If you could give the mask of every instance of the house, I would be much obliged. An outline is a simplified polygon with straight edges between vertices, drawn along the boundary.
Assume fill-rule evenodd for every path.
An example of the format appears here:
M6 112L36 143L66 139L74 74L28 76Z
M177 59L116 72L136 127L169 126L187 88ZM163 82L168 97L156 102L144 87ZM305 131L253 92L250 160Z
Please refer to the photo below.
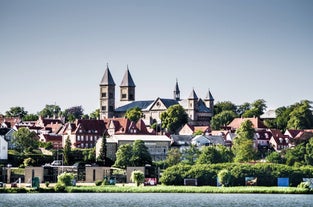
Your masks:
M257 117L253 117L255 118L236 118L228 125L226 126L232 130L234 130L238 129L243 122L247 120L250 120L252 122L253 126L253 128L257 130L260 129L264 129L268 128L266 127L261 119Z
M270 140L272 136L272 135L271 131L267 130L256 130L254 134L254 139L257 140L257 145L259 149L262 148L264 148L268 149L270 146Z
M39 141L44 142L51 142L53 146L53 149L57 149L62 148L62 137L63 139L62 135L58 134L51 133L47 134L40 134L39 137Z
M114 161L116 160L116 156L115 154L120 146L126 144L132 144L136 140L140 140L144 141L145 145L148 149L153 161L164 160L170 147L171 142L170 138L164 135L142 135L132 134L130 135L112 135L111 137L107 138L106 137L107 145L107 155L110 159ZM102 145L102 141L103 139L102 138L97 141L96 148L96 157L98 157L100 153L100 150Z
M194 126L187 123L188 124L186 124L182 127L178 133L180 135L193 135L194 133L198 131L202 131L203 133L203 135L209 135L211 131L211 130L210 126Z
M271 129L272 137L271 137L269 142L271 146L276 151L280 152L282 150L289 148L290 144L290 139L288 135L285 135L280 132L280 130L275 130Z
M85 120L79 119L72 123L66 123L59 132L59 134L63 136L62 142L62 146L64 147L66 142L68 136L70 140L73 148L92 148L95 146L98 139L104 136L106 131L107 131L104 120Z
M8 142L5 138L6 132L7 134L6 129L2 128L0 128L0 160L7 160L8 158Z
M138 120L137 123L133 122L126 118L108 118L110 119L105 119L104 121L106 124L107 131L108 135L123 134L143 134L147 135L151 134L155 134L155 132L154 131L150 132L148 131L147 127L142 119Z
M100 115L102 119L117 117L124 117L127 110L136 107L140 108L143 113L143 120L148 127L155 122L160 123L160 114L166 110L171 106L179 104L184 108L188 116L188 123L191 125L208 125L213 115L214 99L210 91L209 90L204 99L199 98L193 89L187 99L181 99L177 80L173 93L173 99L159 97L154 100L143 100L139 101L135 99L135 88L136 86L129 71L128 66L120 86L120 107L115 106L116 99L115 98L115 84L108 66L107 67L99 85L100 89Z
M15 130L11 128L0 128L0 137L3 137L5 141L6 141L8 145L7 149L14 149L15 146L13 142L14 138L14 134Z
M210 140L206 137L202 135L196 135L196 136L192 138L191 143L192 144L198 147L207 146L211 145L211 144Z

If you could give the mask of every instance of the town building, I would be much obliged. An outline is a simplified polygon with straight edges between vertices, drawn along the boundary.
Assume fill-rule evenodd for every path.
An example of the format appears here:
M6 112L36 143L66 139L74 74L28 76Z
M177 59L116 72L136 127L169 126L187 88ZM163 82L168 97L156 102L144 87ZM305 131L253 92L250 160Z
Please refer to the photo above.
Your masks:
M145 100L137 101L135 95L136 95L135 90L136 86L131 75L128 66L120 86L120 100L121 106L117 107L116 106L115 86L116 86L108 66L107 67L99 85L100 87L100 113L101 119L104 119L116 117L124 117L127 110L138 106L143 111L143 120L148 127L155 122L160 123L160 114L175 104L180 104L185 110L189 117L188 123L191 125L209 125L211 119L213 115L214 103L214 99L210 91L209 91L204 99L199 98L193 89L187 99L181 99L177 80L173 93L173 98L161 98L159 97L154 100Z

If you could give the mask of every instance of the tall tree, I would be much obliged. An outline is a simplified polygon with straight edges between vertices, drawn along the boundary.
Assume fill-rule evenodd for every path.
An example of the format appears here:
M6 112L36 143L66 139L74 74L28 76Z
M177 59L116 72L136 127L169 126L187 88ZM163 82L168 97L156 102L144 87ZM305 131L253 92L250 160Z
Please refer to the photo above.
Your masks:
M306 153L304 157L305 161L306 164L309 165L313 165L313 138L312 136L309 140L309 141L306 145Z
M313 127L313 116L310 104L312 102L305 100L303 101L302 101L298 104L294 108L290 114L290 118L287 124L287 128L290 129L304 129Z
M209 164L220 163L222 159L221 160L221 156L217 149L213 146L204 146L206 147L202 148L201 153L199 156L199 158L197 160L197 164Z
M64 112L63 113L63 114L67 122L68 121L72 122L76 119L81 119L81 118L83 115L83 111L84 111L82 107L83 106L74 106L72 107L71 107L67 109L66 108Z
M22 118L28 114L28 112L24 110L24 107L17 106L15 107L11 107L10 110L5 112L5 116L8 117L18 117Z
M104 165L106 164L107 154L107 140L105 135L103 135L101 145L100 151L99 153L98 160L103 162L103 166Z
M118 149L116 153L116 160L114 164L115 167L120 167L118 168L126 169L127 166L131 166L130 164L130 160L132 156L132 146L129 144L124 144L126 145L121 145Z
M165 163L168 165L166 166L171 166L175 165L179 163L181 158L181 151L180 153L179 149L175 148L173 148L169 150L167 154L167 159L166 157Z
M236 113L235 113L232 111L222 111L222 112L214 116L211 121L211 127L213 130L217 130L221 129L221 128L226 126L236 117L237 117Z
M214 114L216 115L224 111L231 111L235 113L236 113L237 109L237 106L233 103L229 101L222 101L224 102L219 102L214 105Z
M245 120L236 131L236 136L233 142L233 146L232 148L234 152L235 156L235 161L238 162L244 162L252 160L254 160L256 155L256 151L254 148L253 144L254 144L253 140L254 136L254 130L252 122L249 120Z
M92 119L96 120L100 119L100 109L97 109L91 113L90 114L89 116L91 120Z
M28 114L23 117L23 121L37 121L38 119L38 115L34 114Z
M140 108L139 107L136 107L132 108L126 111L125 118L126 118L134 122L137 122L141 117L142 119L143 114Z
M33 148L34 149L37 149L39 144L37 139L36 138L37 136L35 132L31 132L28 128L24 127L22 127L13 133L14 138L13 143L18 151L23 152L31 152Z
M242 115L242 116L247 118L250 117L260 117L264 112L267 107L265 103L265 100L261 99L257 99L259 100L254 101L251 105L250 109L246 110Z
M145 146L144 141L140 140L135 140L132 147L132 155L131 160L132 166L144 166L147 164L152 164L152 159L147 147Z
M183 163L192 165L195 164L200 154L200 150L196 147L196 145L191 144L188 148L184 149L182 153L182 161Z
M162 112L160 117L161 119L162 124L162 128L165 128L169 131L167 132L173 133L177 132L182 126L188 122L188 116L182 106L178 104L177 104L169 107L166 111Z
M63 154L64 162L65 165L69 165L70 161L69 163L69 159L71 151L71 144L72 146L71 141L68 135L65 142L64 150Z
M243 115L246 111L250 110L251 106L250 103L247 102L243 103L244 104L238 106L237 109L237 113L239 117L243 116Z
M51 117L49 118L53 117L56 117L60 115L61 111L61 110L60 106L56 105L51 105L47 104L39 113L39 117L40 116L44 118Z

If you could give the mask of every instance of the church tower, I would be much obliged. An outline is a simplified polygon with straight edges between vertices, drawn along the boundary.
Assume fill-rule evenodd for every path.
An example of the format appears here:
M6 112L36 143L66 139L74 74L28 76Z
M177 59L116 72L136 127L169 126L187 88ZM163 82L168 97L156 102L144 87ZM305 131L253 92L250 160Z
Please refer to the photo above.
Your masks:
M114 116L115 104L115 83L113 79L109 69L108 64L104 74L99 86L100 86L100 118L102 119L107 118L111 118Z
M212 115L213 117L214 109L214 99L210 91L209 89L204 100L207 107L210 108Z
M196 113L198 110L198 97L194 90L195 89L193 89L190 95L187 100L188 105L187 108L187 113L190 120L195 120L197 119L196 114Z
M135 87L136 87L132 78L131 74L130 74L128 66L127 65L127 69L125 73L122 81L120 85L120 100L121 102L125 102L134 101L135 99Z
M180 101L180 92L177 79L176 80L176 84L174 90L174 98L176 101Z

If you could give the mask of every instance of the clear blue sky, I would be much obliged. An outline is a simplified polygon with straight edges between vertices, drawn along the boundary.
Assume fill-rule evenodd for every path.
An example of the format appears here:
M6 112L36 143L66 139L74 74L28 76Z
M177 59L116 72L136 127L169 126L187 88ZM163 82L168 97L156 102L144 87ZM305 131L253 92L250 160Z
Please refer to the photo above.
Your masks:
M187 98L193 88L199 97L203 99L210 88L216 102L229 101L238 104L264 99L269 109L290 105L305 99L313 101L313 0L168 0L90 0L19 0L0 0L0 78L1 84L0 113L5 113L11 106L22 106L30 113L37 113L47 104L57 104L63 109L81 104L87 114L99 107L99 84L108 63L116 85L116 97L119 97L119 86L128 65L136 86L136 100L151 100L158 97L172 98L176 79L178 79L182 98Z

